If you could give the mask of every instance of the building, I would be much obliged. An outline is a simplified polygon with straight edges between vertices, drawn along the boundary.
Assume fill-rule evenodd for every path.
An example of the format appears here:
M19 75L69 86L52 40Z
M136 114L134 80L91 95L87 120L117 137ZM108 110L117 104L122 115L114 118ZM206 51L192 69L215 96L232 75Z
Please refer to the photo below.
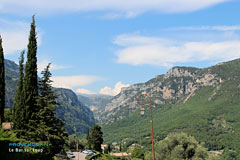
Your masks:
M2 124L2 128L5 130L11 130L11 125L12 127L11 122L3 122Z

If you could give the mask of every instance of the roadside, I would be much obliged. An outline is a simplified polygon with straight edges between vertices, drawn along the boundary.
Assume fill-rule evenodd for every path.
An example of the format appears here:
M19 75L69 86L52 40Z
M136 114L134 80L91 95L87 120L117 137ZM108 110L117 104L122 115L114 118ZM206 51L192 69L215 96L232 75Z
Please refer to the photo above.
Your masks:
M85 160L85 157L88 155L80 152L73 152L73 153L75 156L76 157L72 159L75 160Z

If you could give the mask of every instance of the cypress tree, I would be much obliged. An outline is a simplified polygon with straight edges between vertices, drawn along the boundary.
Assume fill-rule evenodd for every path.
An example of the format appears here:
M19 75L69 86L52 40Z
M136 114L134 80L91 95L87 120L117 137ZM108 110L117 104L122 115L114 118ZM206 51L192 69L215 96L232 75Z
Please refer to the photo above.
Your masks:
M0 35L0 117L1 125L4 121L4 116L5 100L5 71L4 67L5 69L4 64L4 54L2 44L2 39Z
M91 130L88 140L90 142L88 142L93 150L101 152L102 151L101 146L101 145L103 142L103 137L102 139L103 133L101 130L101 127L99 125L95 124Z
M24 75L23 71L24 67L23 65L24 61L24 55L25 51L22 51L20 56L19 63L19 76L17 88L15 99L13 106L13 118L12 120L13 124L13 128L17 131L17 135L19 138L22 134L23 135L22 129L25 127L23 127L24 125L23 121L24 115L23 117L24 108L23 95L22 97L23 91L23 85Z
M26 125L26 133L28 134L26 138L29 140L34 139L35 135L36 125L35 127L36 119L36 112L38 112L37 104L36 100L38 96L38 85L37 64L37 46L36 29L34 16L33 15L32 20L30 33L29 40L27 54L27 60L25 68L25 73L23 89L24 102L25 106L24 115L24 122Z
M48 153L51 158L54 154L55 154L60 152L63 148L65 142L64 138L68 135L67 134L64 128L64 123L65 122L55 117L57 104L56 100L57 96L56 95L53 91L53 87L52 89L51 84L52 81L50 80L51 74L49 70L51 64L47 64L49 65L45 68L43 72L42 71L43 76L39 83L39 92L38 103L40 110L38 115L39 121L38 131L37 131L39 135L38 136L40 141L48 141L51 145L48 149Z

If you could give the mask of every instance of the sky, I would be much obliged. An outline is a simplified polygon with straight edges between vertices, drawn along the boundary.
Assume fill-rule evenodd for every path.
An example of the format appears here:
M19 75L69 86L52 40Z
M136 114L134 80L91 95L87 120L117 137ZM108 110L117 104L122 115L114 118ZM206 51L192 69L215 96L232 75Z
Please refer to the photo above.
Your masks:
M201 68L212 66L220 62L232 60L240 57L240 0L100 0L53 0L49 1L45 0L0 0L0 33L2 37L5 57L18 63L18 59L22 50L27 48L28 38L32 16L35 15L37 29L38 45L38 66L39 74L50 61L51 67L53 86L68 88L73 90L77 93L92 94L104 94L115 95L119 93L122 87L126 87L133 84L145 82L153 78L157 75L164 74L173 66L189 66Z

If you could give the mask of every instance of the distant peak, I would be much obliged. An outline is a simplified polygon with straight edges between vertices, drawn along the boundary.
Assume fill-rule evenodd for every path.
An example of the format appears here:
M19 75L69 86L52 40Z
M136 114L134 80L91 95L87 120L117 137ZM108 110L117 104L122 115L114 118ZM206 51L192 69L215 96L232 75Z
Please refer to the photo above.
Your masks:
M164 77L166 78L173 77L192 77L194 76L194 72L197 70L199 70L198 68L188 67L174 67L172 68L166 73Z

